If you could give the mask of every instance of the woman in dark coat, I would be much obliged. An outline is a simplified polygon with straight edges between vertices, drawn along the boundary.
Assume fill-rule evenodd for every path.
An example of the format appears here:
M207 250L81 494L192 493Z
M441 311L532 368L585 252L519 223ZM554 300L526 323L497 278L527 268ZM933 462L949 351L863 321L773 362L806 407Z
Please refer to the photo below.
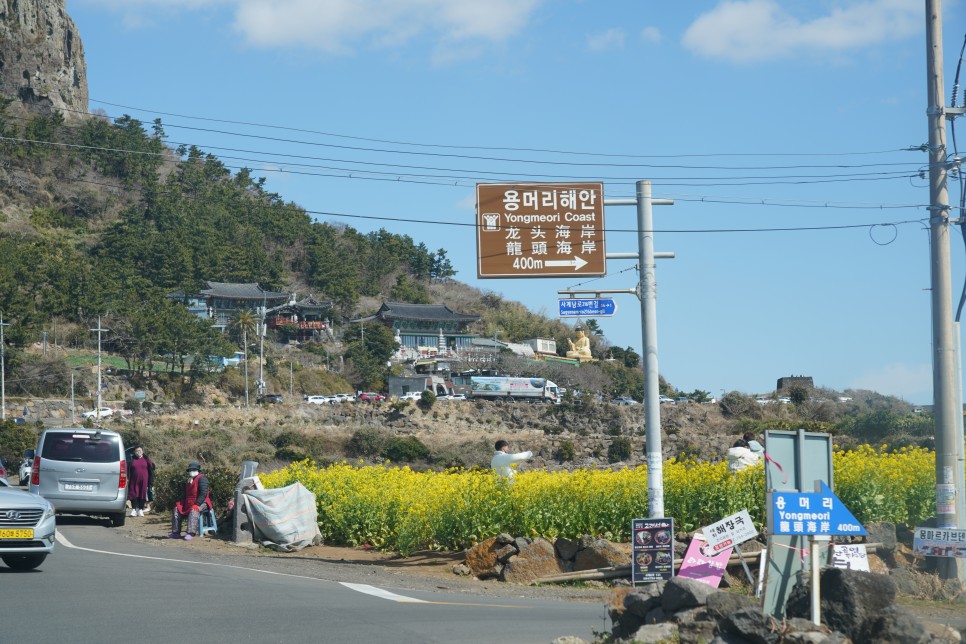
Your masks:
M148 500L149 491L153 484L155 466L149 457L145 456L142 446L138 446L134 450L131 459L128 463L128 495L132 508L130 516L144 516L145 505Z

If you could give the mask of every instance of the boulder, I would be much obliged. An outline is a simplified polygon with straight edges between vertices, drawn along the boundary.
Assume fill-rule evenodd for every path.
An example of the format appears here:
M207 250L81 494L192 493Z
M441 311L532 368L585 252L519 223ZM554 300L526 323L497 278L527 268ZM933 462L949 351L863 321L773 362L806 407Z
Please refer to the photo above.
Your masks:
M576 542L559 536L554 543L555 548L559 558L565 561L572 561L575 557L577 553L578 545Z
M543 538L538 538L509 559L503 567L501 579L506 582L526 584L532 582L538 578L563 573L564 569L563 564L556 556L553 544Z
M831 629L843 633L856 642L864 641L859 637L866 620L877 616L895 600L896 587L891 578L867 572L834 568L824 568L820 575L820 610L822 622ZM786 608L786 617L811 618L811 584L803 574L790 593Z
M923 594L918 575L912 570L908 568L896 568L888 572L888 575L895 585L897 593L912 597L919 597Z
M611 592L608 614L612 622L612 634L618 638L626 637L635 632L646 623L648 615L656 608L660 607L660 600L665 583L664 581L651 584L647 584L630 589L621 589Z
M586 544L577 551L574 561L573 571L578 571L609 567L629 566L631 561L629 555L609 541L604 539L587 539L581 538L580 542Z
M713 621L699 620L678 624L678 640L679 644L705 644L713 639L716 629L717 624Z
M681 610L705 605L708 597L718 591L706 584L695 580L681 577L673 577L666 584L661 599L661 605L665 612L669 615Z
M465 564L471 571L473 575L481 578L494 577L499 575L502 570L497 554L497 537L492 537L475 545L467 551Z
M511 557L519 553L519 549L513 544L505 544L507 545L498 546L495 551L497 561L501 564L505 563Z
M905 644L917 644L921 642L928 642L932 640L932 636L922 623L909 613L895 606L888 606L880 614L872 616L865 620L857 634L853 639L857 642L890 644L894 643Z
M678 630L676 625L669 623L663 623L661 624L645 625L640 627L633 635L632 641L636 643L647 644L657 644L671 642L677 639Z
M865 527L868 532L867 541L870 543L878 543L882 544L878 552L882 553L880 556L886 557L896 549L898 541L896 527L894 523L886 521L868 523Z
M781 628L777 621L772 617L763 613L758 607L744 607L725 617L722 623L723 629L727 632L739 636L745 641L754 644L775 644L781 640Z
M740 609L745 608L753 607L757 605L750 597L729 592L717 591L707 597L705 605L707 611L714 619L719 620L724 618Z

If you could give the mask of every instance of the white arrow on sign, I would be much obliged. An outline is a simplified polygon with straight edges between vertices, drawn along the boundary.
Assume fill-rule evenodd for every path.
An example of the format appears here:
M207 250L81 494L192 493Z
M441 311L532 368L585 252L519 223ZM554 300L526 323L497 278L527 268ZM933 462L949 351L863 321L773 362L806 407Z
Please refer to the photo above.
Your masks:
M548 260L544 262L544 266L553 266L568 267L573 266L575 271L580 269L588 263L579 256L575 256L573 260Z

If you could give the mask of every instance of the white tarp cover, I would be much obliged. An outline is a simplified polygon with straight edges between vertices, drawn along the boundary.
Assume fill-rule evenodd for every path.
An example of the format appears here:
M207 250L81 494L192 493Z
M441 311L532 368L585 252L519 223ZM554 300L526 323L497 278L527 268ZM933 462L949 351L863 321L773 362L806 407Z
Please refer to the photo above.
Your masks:
M315 495L300 483L296 483L283 488L244 491L244 495L255 541L269 547L288 552L300 550L307 546L322 544L322 538L318 525L316 501Z

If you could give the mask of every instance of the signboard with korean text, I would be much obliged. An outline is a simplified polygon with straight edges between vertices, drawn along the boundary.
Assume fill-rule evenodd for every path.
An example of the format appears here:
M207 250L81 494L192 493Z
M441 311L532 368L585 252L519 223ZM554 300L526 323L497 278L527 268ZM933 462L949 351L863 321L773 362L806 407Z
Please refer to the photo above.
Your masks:
M940 528L918 527L914 529L913 554L927 556L960 557L966 557L966 530Z
M732 547L757 536L758 532L747 510L742 511L703 528L702 531L712 552L718 552L724 549Z
M865 544L832 544L832 566L837 568L863 571L870 572L867 550Z
M535 184L477 184L477 223L478 277L486 278L602 276L606 274L603 183Z
M612 316L616 313L617 307L615 300L608 298L586 299L574 298L558 299L559 309L559 317L607 317Z
M674 573L674 555L673 518L659 518L649 519L639 518L632 520L632 584L653 582L670 579Z
M678 576L692 579L711 586L717 588L726 569L732 550L730 546L715 553L701 534L695 534L690 543L678 571Z
M821 493L772 492L772 501L768 508L774 519L770 523L774 534L795 535L868 535L865 529L823 481L821 485Z

